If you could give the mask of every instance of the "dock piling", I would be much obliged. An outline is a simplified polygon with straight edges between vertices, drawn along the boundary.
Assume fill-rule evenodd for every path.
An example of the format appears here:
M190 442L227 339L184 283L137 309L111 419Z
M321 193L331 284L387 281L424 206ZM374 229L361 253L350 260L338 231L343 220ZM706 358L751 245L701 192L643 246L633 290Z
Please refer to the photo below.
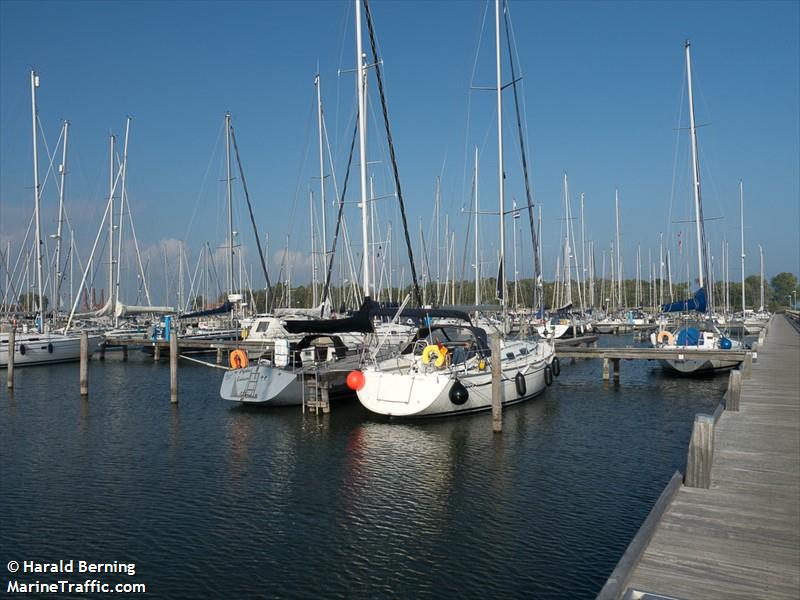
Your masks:
M752 370L753 354L752 352L747 352L742 367L742 377L745 379L750 379Z
M696 414L691 438L688 451L685 479L684 483L686 487L691 487L709 489L711 484L711 469L713 461L713 441L715 421L713 415Z
M609 381L610 379L609 363L609 359L607 358L603 358L603 372L602 377L603 381Z
M742 374L740 370L731 370L728 383L726 406L725 407L727 411L738 412L740 403Z
M154 362L158 362L160 359L160 347L159 342L154 342L154 351L153 355L154 357Z
M7 376L7 389L12 390L13 386L15 355L15 336L16 328L12 327L9 333L8 346Z
M88 396L88 369L89 347L88 332L82 330L80 338L80 359L79 374L80 396Z
M173 331L170 336L169 344L170 356L170 399L172 403L177 403L178 399L178 338L177 333Z
M620 379L620 360L621 359L617 358L612 359L613 367L613 377L615 383L619 383Z
M499 434L502 430L502 380L500 346L500 338L497 333L493 333L490 338L492 380L491 386L492 396L492 431Z
M216 363L217 365L221 365L223 360L223 349L224 348L220 347L216 349Z
M123 362L127 362L128 358L128 345L126 344L122 346L123 350Z

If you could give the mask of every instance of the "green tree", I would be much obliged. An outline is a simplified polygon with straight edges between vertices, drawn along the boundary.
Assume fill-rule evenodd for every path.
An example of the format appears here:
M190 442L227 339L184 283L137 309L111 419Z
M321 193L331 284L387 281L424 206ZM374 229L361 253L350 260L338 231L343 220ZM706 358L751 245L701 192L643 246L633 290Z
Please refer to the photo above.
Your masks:
M800 290L797 277L793 274L788 272L782 272L773 277L770 282L770 286L774 295L773 297L776 304L780 306L785 306L790 304L794 301L794 297Z

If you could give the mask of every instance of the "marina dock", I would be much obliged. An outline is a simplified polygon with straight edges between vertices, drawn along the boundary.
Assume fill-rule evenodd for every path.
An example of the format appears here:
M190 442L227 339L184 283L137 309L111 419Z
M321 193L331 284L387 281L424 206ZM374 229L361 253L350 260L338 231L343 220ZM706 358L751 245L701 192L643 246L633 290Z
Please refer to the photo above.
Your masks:
M698 414L696 421L711 423L710 487L706 489L681 485L677 472L597 598L686 598L718 599L741 598L797 598L800 590L800 331L788 315L773 317L757 363L752 366L751 378L742 380L738 410L718 411L713 418Z

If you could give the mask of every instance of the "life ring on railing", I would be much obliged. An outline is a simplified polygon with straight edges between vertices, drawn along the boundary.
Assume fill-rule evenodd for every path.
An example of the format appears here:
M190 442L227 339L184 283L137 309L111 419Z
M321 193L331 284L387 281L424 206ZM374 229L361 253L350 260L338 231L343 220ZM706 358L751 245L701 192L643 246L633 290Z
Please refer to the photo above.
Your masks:
M229 359L230 365L232 369L238 369L247 367L249 362L246 352L242 349L237 348L230 353Z
M656 339L657 343L664 343L671 346L675 344L675 338L671 332L663 330L657 334Z
M422 360L424 364L429 364L432 360L437 368L441 368L445 365L447 358L447 348L443 346L441 347L431 344L425 347L422 354Z

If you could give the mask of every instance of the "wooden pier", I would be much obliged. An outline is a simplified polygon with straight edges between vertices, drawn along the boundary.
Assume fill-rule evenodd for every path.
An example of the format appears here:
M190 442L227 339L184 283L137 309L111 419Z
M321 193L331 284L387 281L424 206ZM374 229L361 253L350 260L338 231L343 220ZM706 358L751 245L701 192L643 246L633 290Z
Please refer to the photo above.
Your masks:
M719 410L712 416L698 414L688 457L686 482L676 473L597 598L601 599L680 598L688 599L773 598L800 598L800 334L787 317L778 315L772 320L763 345L759 346L759 362L752 367L751 378L731 383L728 394L738 396L739 405ZM689 470L707 478L709 487L690 487ZM706 444L706 465L694 465L699 447Z

